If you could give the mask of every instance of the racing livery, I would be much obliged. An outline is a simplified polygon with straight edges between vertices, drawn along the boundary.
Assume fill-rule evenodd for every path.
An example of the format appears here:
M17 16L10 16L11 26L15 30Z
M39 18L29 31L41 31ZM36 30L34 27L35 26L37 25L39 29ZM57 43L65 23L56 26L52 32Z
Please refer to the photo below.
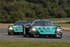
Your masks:
M52 22L49 20L36 20L32 21L24 26L23 36L26 37L26 36L33 37L38 36L40 37L45 36L43 37L49 36L53 36L57 38L62 38L62 29L58 24L54 26Z
M22 34L24 30L23 31L24 25L25 23L26 25L26 21L22 20L18 21L16 21L13 25L9 25L8 28L8 35L12 35L13 34L18 33Z

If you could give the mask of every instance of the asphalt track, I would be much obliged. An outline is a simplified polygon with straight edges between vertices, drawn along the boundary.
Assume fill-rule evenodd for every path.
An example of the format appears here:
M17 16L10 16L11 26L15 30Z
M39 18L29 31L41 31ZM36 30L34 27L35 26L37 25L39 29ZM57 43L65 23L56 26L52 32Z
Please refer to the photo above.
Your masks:
M64 30L63 31L63 37L61 39L51 38L33 38L23 37L23 35L8 35L7 33L7 29L1 29L0 27L0 41L35 41L48 42L70 42L70 31Z

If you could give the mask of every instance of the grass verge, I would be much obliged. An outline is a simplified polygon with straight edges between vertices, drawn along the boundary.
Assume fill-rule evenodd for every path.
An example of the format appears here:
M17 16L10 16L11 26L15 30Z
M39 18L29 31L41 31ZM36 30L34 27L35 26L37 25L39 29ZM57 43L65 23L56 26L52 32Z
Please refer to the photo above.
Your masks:
M59 24L61 27L70 28L70 24Z
M70 47L70 43L68 42L69 43L65 42L2 42L1 40L0 45L0 47Z
M54 21L64 20L67 21L65 20L70 20L70 18L48 18L46 19Z
M0 23L0 28L9 28L7 27L11 24L4 23Z

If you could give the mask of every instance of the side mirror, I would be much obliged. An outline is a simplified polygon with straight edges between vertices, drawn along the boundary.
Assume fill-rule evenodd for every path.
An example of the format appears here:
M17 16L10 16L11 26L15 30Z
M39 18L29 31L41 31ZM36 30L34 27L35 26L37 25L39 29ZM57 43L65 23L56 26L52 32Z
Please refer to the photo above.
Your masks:
M56 26L59 26L57 23Z

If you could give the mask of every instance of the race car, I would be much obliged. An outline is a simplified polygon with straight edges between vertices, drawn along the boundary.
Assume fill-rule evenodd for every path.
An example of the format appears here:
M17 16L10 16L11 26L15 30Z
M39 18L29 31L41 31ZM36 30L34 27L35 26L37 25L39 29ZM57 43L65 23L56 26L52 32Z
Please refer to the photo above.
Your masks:
M62 38L62 28L57 24L55 25L51 22L53 21L48 20L45 20L41 19L43 20L34 20L24 26L23 36L26 37L26 36L31 37L35 37L36 36L43 37L41 36L45 37L50 36L54 36L56 38Z
M23 34L24 29L23 31L24 25L25 23L26 25L26 21L24 20L18 20L20 21L16 21L13 25L9 25L8 28L8 35L12 35L18 33L19 34Z

